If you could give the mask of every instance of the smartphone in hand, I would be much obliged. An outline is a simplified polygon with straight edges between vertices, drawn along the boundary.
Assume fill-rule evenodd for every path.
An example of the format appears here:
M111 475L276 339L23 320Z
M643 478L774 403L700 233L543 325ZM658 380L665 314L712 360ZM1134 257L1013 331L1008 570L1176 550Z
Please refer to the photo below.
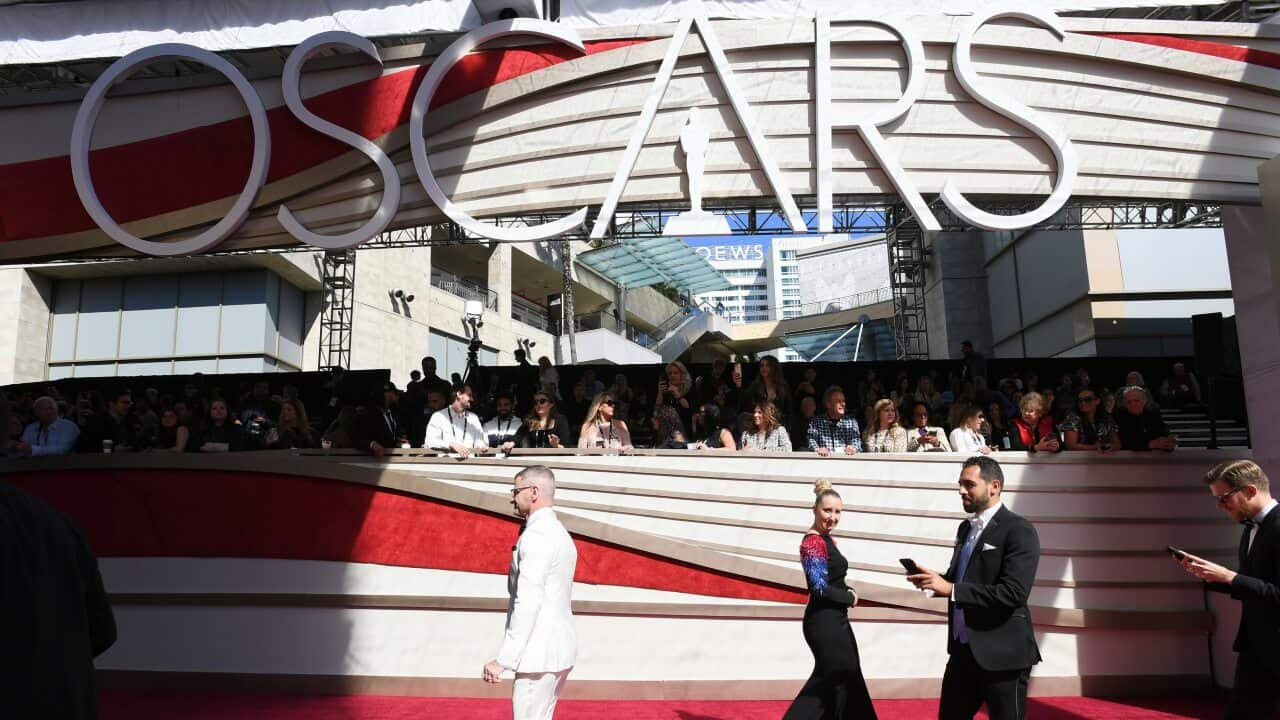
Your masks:
M915 575L922 574L920 569L912 559L906 558L902 558L898 560L906 571L908 575Z

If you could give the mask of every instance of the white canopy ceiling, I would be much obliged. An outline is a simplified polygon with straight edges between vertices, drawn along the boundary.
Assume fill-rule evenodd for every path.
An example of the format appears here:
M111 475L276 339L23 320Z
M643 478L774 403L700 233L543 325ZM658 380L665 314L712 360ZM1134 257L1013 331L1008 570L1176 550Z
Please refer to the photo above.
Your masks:
M1192 0L1181 2L1154 0L561 0L561 21L578 27L630 25L674 21L698 9L710 18L757 19L812 17L818 10L835 17L851 15L888 16L935 14L964 15L995 5L1013 8L1051 9L1055 12L1084 11L1171 5L1215 5L1221 3Z
M0 0L0 65L47 64L94 58L116 58L147 45L178 41L213 51L242 50L296 45L309 36L328 30L346 30L365 37L373 37L470 30L493 18L495 8L512 7L525 16L537 14L540 0L71 0L11 4L13 0ZM836 17L854 11L866 14L965 14L994 3L1053 8L1057 11L1091 10L1160 4L1152 0L561 0L561 22L580 27L631 25L672 21L698 10L713 18L749 19L810 17L819 9ZM1216 4L1192 1L1177 4Z
M324 31L344 30L367 37L465 30L482 25L482 17L470 0L85 0L0 6L0 65L56 63L82 59L120 57L136 49L160 43L181 42L212 51L240 50L296 45L308 37Z

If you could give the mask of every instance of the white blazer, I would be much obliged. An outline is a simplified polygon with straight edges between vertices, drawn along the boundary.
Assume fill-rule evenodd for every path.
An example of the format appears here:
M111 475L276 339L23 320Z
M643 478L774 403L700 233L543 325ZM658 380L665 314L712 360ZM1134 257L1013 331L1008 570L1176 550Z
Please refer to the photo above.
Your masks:
M510 596L504 641L496 659L500 664L519 673L557 672L574 667L576 659L576 635L571 608L571 595L577 555L573 541L551 508L542 508L531 514L512 554L508 583Z

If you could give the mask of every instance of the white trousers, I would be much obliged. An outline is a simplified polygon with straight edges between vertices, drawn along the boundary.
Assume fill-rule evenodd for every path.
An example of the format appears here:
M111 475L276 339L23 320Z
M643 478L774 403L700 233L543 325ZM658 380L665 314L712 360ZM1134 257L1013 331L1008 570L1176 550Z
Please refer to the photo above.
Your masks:
M572 668L557 672L537 673L516 673L513 688L512 702L513 708L513 720L552 720L559 695Z

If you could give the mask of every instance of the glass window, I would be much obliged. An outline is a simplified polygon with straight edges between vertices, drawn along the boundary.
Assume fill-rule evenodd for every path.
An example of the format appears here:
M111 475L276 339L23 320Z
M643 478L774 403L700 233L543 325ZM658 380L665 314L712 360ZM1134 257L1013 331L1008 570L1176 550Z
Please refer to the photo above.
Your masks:
M81 284L78 280L57 281L54 291L54 312L51 331L49 356L51 361L69 361L74 359Z
M120 357L169 357L174 353L175 316L178 297L178 284L176 276L133 276L124 283L124 308L120 331Z
M266 271L249 271L224 275L223 301L218 350L219 354L260 353L266 349L264 341L268 327Z
M185 274L180 277L179 298L175 355L180 356L203 355L215 355L218 350L219 322L222 288L222 277L217 275ZM199 372L212 372L215 370L202 370Z
M279 348L277 353L281 360L301 368L303 355L305 300L302 291L289 283L281 281L280 286L279 321Z
M113 359L117 357L122 284L119 278L102 278L84 281L80 304L80 316L77 328L76 355L77 360L90 360Z
M116 375L116 362L102 362L100 363L80 363L74 366L73 376L78 378L89 377L110 377Z
M173 364L173 374L182 375L198 373L213 374L218 372L218 363L216 358L209 358L205 359L197 359L175 360Z
M172 374L172 361L151 361L119 362L116 375L125 376L168 375Z

